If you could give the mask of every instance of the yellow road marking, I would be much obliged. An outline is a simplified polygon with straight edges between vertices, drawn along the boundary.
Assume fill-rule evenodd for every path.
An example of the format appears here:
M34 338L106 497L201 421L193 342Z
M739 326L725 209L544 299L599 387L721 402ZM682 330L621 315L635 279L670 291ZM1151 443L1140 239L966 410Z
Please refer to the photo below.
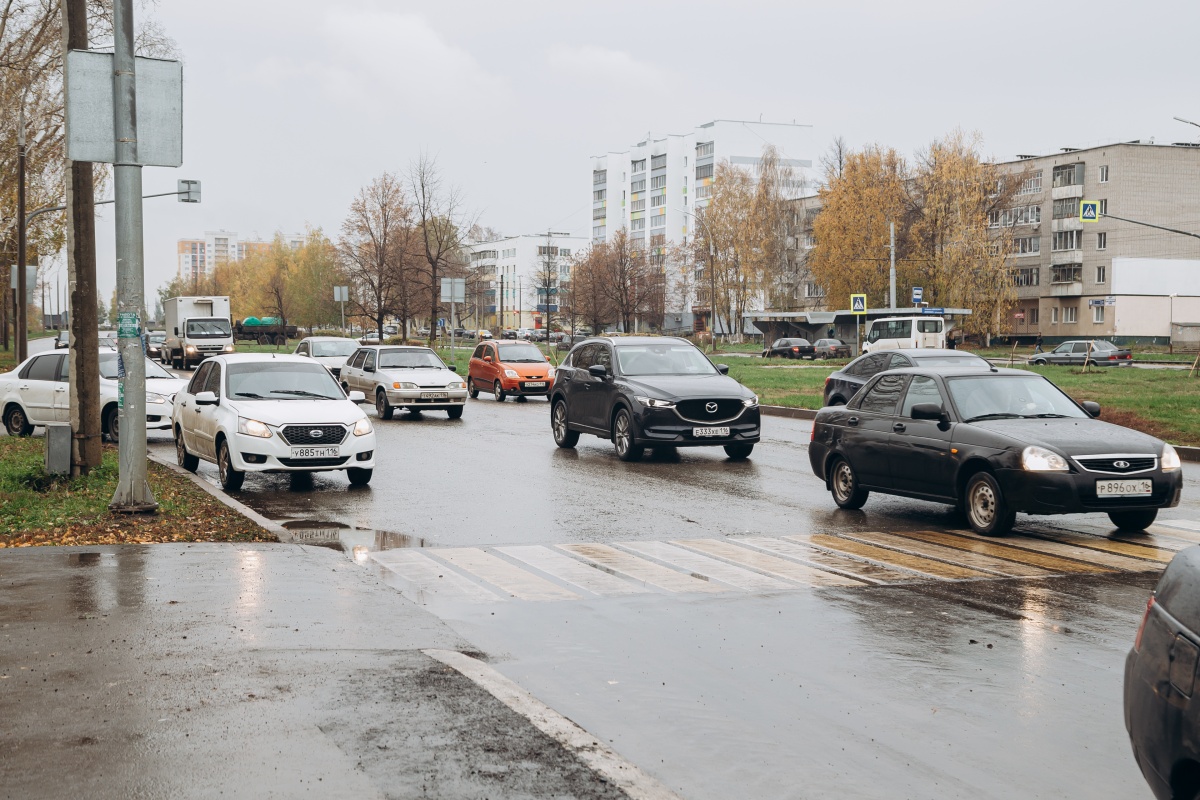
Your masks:
M947 560L952 563L1007 577L1044 577L1052 573L1039 567L1005 560L988 555L953 548L942 545L925 542L902 535L877 532L855 533L840 534L845 537L891 548L901 549L914 554L940 560Z
M532 545L525 546L498 547L496 550L567 583L598 595L607 596L645 593L649 590L643 584L636 584L544 546Z
M911 555L880 547L825 534L814 534L806 540L813 545L862 557L932 576L949 579L996 577L991 574L918 556Z
M736 545L728 541L707 539L693 539L689 540L673 540L674 544L742 565L776 577L813 586L855 586L862 585L862 581L814 568L800 563Z
M621 548L631 550L641 555L657 559L677 568L706 576L711 579L748 591L775 591L795 588L794 584L786 582L690 551L668 543L653 541L618 542Z
M733 540L739 544L754 547L782 557L791 558L821 569L848 575L871 584L911 583L916 581L929 580L927 576L892 568L819 549L801 543L799 537L789 540L766 537L743 537Z
M578 594L549 581L478 548L437 548L430 553L479 578L498 587L510 595L522 600L539 601L580 599Z
M617 574L673 592L726 592L725 587L645 560L607 545L585 543L556 545L560 549L596 563Z
M1090 548L1018 535L1013 535L996 542L1009 547L1062 556L1097 565L1109 567L1118 570L1134 572L1151 571L1161 568L1158 564ZM968 539L980 540L973 532L964 530L953 530L951 534Z
M1044 568L1054 573L1101 573L1113 571L1099 565L1082 563L1078 561L1021 549L1001 544L999 540L984 539L979 537L953 535L938 531L908 531L904 536L958 549L987 555Z
M504 599L415 549L395 549L371 553L371 558L392 573L403 579L405 583L397 587L403 595L418 603L424 602L428 595L476 601L492 602Z

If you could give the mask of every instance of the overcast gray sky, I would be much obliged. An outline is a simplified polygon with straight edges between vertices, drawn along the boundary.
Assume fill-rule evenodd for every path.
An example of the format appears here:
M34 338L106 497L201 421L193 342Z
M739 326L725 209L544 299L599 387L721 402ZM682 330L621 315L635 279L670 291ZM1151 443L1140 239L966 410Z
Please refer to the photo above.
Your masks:
M175 240L222 227L246 237L316 227L335 237L354 191L385 170L402 171L421 150L430 152L482 222L509 234L554 229L586 234L590 187L582 178L588 156L628 145L647 131L680 133L715 118L809 123L821 150L839 133L854 147L876 141L908 153L957 126L983 134L986 153L998 158L1152 136L1158 141L1196 141L1200 130L1171 120L1174 115L1200 120L1195 35L1200 26L1200 2L973 2L969 0L848 0L813 2L474 2L408 3L377 0L162 0L157 15L184 55L184 167L145 169L146 192L173 190L177 177L203 181L203 203L197 207L159 198L145 204L145 250L148 293L175 274ZM111 210L100 219L100 287L106 299L115 285Z

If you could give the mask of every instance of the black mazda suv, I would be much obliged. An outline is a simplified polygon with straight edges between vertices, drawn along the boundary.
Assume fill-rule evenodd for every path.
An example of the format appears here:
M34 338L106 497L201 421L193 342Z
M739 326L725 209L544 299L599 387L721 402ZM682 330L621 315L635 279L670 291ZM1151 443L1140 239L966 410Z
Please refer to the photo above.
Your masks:
M558 370L551 399L551 417L553 437L559 447L573 448L582 432L611 440L621 461L638 461L647 447L659 449L702 446L722 446L731 460L748 458L760 437L760 415L757 395L727 375L728 367L714 364L687 340L662 337L605 337L588 339L575 346Z

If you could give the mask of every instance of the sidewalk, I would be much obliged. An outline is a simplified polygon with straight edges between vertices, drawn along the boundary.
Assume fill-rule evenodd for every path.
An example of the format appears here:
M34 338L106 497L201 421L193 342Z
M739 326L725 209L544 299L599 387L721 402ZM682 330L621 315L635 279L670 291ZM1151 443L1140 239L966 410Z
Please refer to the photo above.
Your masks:
M445 625L333 550L288 544L168 544L144 546L22 549L0 556L0 797L298 797L623 797L545 734L466 677L419 651L429 648L470 652L470 646Z

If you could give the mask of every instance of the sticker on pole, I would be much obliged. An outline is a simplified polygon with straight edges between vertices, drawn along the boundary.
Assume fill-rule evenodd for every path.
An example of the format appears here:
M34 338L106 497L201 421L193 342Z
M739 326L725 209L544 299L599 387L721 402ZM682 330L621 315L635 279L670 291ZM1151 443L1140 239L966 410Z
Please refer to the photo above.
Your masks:
M857 315L865 315L867 310L866 299L866 294L851 294L851 313Z
M118 383L118 408L123 410L124 406L124 381Z
M1099 201L1093 201L1081 200L1079 218L1083 222L1097 222L1100 216L1100 205Z
M139 330L140 326L137 312L118 312L118 338L137 338L139 335Z

